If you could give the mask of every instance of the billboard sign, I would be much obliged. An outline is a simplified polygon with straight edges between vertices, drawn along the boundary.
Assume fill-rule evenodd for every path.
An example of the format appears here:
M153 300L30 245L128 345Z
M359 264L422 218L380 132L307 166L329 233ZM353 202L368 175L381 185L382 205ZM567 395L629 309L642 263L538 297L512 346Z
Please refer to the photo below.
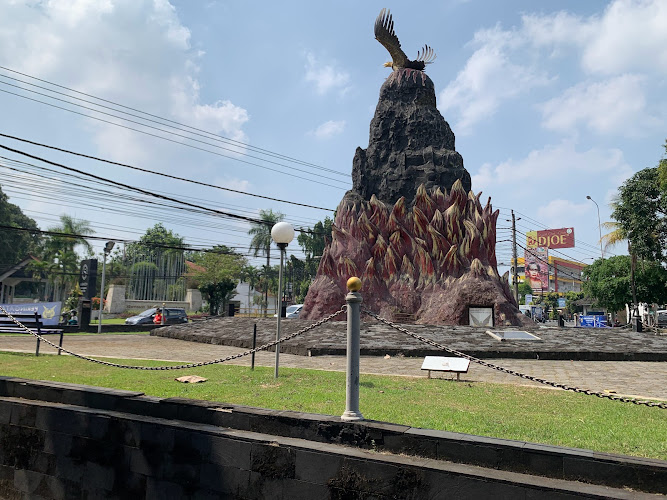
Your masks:
M542 247L555 249L558 248L571 248L575 246L574 235L574 228L563 228L559 229L554 229L539 231L531 231L527 233L527 248L533 248Z
M0 304L5 310L11 314L33 314L36 312L40 314L43 324L51 326L58 325L60 320L61 306L61 302L51 302L43 303L32 303L10 304Z
M530 285L534 295L540 295L549 291L549 279L548 250L544 246L531 249L526 249L524 257L525 266L524 270L526 282Z

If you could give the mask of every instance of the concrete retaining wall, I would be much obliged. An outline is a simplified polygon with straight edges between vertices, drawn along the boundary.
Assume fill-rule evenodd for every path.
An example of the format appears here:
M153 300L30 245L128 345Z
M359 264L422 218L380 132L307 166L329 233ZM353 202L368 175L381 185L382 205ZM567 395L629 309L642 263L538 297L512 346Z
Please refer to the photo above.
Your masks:
M652 498L638 490L667 493L667 462L426 430L376 422L346 423L336 417L267 410L212 402L148 397L140 393L0 377L0 498L322 498L451 498L453 492L457 498ZM571 481L576 479L627 488L619 489Z

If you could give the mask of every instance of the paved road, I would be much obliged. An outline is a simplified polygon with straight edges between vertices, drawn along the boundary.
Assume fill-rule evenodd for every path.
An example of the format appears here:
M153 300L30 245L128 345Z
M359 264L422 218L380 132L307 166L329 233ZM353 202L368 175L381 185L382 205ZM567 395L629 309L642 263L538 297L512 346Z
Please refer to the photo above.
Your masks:
M667 362L564 361L497 359L489 362L552 381L594 390L607 390L621 394L667 400ZM135 359L151 359L188 362L197 362L220 358L243 351L237 347L205 344L145 335L87 335L83 336L65 336L65 346L72 351L89 356ZM423 358L403 357L361 356L361 373L424 377L425 373L420 370ZM281 353L281 366L340 371L345 371L345 358L341 356L319 356L309 357ZM525 385L545 386L503 373L472 363L469 372L461 376L462 380ZM2 336L0 340L0 351L34 352L35 341L31 338ZM260 366L274 366L274 352L257 353L256 364ZM247 357L230 362L233 364L249 366L251 360ZM40 352L51 353L56 351L43 343ZM442 378L453 378L451 374L442 374Z

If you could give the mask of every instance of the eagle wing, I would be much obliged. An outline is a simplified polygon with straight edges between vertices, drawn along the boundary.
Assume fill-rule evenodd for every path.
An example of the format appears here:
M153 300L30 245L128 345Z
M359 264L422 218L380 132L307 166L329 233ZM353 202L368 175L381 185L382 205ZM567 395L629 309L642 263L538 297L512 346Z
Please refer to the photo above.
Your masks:
M374 30L375 38L387 49L391 56L395 66L400 67L405 67L409 60L401 48L400 42L394 31L394 24L391 13L385 8L383 8L375 21Z

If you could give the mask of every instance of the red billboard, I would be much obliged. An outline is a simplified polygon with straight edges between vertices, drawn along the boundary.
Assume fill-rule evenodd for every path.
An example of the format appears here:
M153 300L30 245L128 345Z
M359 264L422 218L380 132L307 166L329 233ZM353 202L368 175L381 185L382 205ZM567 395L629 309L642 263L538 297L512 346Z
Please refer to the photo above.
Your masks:
M556 248L571 248L575 246L574 235L574 228L562 228L560 229L555 229L539 231L531 231L527 233L527 247L530 248L542 247L555 249Z

